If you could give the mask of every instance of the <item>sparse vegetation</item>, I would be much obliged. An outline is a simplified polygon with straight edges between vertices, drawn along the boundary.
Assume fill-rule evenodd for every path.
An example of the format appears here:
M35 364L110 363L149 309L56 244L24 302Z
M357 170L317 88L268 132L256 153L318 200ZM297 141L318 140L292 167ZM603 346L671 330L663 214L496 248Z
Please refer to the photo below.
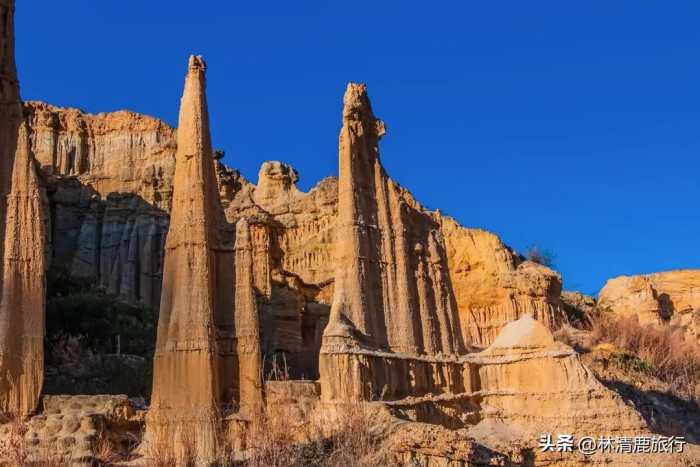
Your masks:
M248 434L250 454L246 467L300 467L304 466L325 467L341 467L352 465L367 467L392 466L394 462L390 454L382 448L379 434L373 431L374 423L369 409L360 404L353 404L343 407L339 407L333 419L316 419L306 412L294 428L290 428L291 415L283 412L294 408L276 409L274 413L263 412L253 420Z
M534 262L550 268L554 266L555 255L549 250L541 248L537 246L531 246L526 249L524 256L526 260Z
M47 335L45 341L47 371L44 392L50 394L77 394L120 393L149 399L152 371L152 356L155 343L156 313L148 307L124 303L120 298L107 293L89 280L72 277L64 268L53 266L47 276Z
M615 317L601 314L593 321L588 346L600 344L611 344L617 351L613 354L612 362L619 367L626 370L654 376L668 384L671 392L681 398L700 400L700 344L687 336L683 329L662 324L641 324L636 316L626 317Z

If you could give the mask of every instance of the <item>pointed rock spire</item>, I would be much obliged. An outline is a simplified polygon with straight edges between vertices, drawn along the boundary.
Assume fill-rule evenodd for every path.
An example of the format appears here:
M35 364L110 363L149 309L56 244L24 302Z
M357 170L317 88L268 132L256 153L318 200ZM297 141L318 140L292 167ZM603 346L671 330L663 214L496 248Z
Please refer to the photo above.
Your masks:
M10 184L10 192L5 196L4 253L2 284L2 295L0 301L0 412L24 416L36 410L43 381L44 295L44 228L41 197L35 166L30 154L27 124L22 122L19 129Z
M39 183L31 150L27 126L24 121L14 58L14 0L0 0L0 102L0 256L3 262L0 277L0 412L22 417L34 411L38 404L43 378L44 294L45 285L44 230L42 207Z
M452 391L454 365L437 360L435 370L421 358L426 355L454 354L461 351L454 296L448 279L444 243L439 231L439 224L406 191L388 177L380 161L378 144L385 131L384 124L374 116L365 85L349 83L344 97L343 120L339 141L338 210L334 293L328 325L324 331L320 363L322 397L327 400L372 399L388 389L387 397L408 397L442 390ZM415 359L413 370L401 369L411 358ZM391 363L392 354L402 356L402 363Z
M219 206L209 129L207 105L205 93L205 63L201 57L191 56L180 108L172 211L169 231L167 236L157 340L154 361L154 373L151 409L148 422L147 442L152 442L154 433L160 431L157 439L166 439L175 449L175 456L181 458L187 453L193 453L198 464L207 464L216 454L218 419L218 386L216 332L214 326L214 286L215 281L214 232Z
M330 321L324 334L329 344L334 340L339 345L354 345L356 338L361 335L370 346L386 346L385 322L377 311L382 307L380 292L373 284L378 284L381 274L375 241L378 240L377 221L376 187L374 178L375 166L378 162L378 141L384 133L383 123L374 117L364 84L349 83L344 96L343 121L339 139L339 154L338 219L337 224L335 289Z

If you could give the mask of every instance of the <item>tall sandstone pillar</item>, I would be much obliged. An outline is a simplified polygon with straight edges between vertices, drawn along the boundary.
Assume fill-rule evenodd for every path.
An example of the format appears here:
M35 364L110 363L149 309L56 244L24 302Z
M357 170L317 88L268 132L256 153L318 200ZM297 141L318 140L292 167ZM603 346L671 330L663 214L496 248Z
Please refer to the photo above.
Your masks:
M236 223L235 262L235 320L236 350L238 362L238 375L239 405L242 412L249 415L255 413L262 405L263 401L262 394L261 357L259 320L253 273L253 249L249 221L244 217Z
M44 296L45 288L44 228L39 184L34 162L32 158L27 127L24 121L14 58L14 0L0 0L0 220L0 246L3 260L0 281L0 412L23 417L36 409L43 381Z
M193 454L198 465L208 465L216 454L219 418L216 332L214 324L214 303L216 228L217 217L220 210L209 129L205 84L205 63L201 57L191 56L180 108L173 196L170 227L167 236L162 289L154 366L152 402L147 422L146 443L164 440L175 449L175 455L181 460L187 450Z
M336 265L333 301L328 325L324 332L320 364L322 395L325 400L373 399L381 397L394 398L455 390L460 386L458 365L443 356L454 356L463 350L456 305L448 275L444 243L437 221L417 203L408 192L389 178L380 162L378 144L385 131L384 124L374 116L364 85L349 83L344 97L343 120L339 141L339 171L337 236L335 245Z

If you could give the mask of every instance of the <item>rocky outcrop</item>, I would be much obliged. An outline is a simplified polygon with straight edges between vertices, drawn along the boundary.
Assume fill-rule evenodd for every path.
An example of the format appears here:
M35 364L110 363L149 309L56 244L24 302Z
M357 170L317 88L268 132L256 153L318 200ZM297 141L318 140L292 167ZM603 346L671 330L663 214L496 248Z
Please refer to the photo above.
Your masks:
M56 176L75 176L104 200L110 193L132 193L141 197L145 201L167 211L170 207L176 148L175 130L161 120L129 111L108 112L94 115L85 113L76 108L61 108L40 102L27 102L24 107L32 128L32 140L36 159L44 174Z
M578 291L562 291L561 296L561 301L567 316L569 323L576 328L584 328L590 325L596 311L597 305L596 299L592 296L584 294Z
M465 339L475 346L484 347L490 345L503 327L508 323L526 314L532 315L551 329L557 328L567 318L560 301L561 287L561 278L558 273L540 264L524 260L508 247L494 234L483 230L464 228L451 218L440 216L442 230L445 241L450 278L452 283Z
M75 109L65 109L38 102L27 102L24 107L30 123L32 145L44 176L50 209L48 238L53 266L66 269L72 276L91 280L111 293L119 295L131 303L140 303L157 308L160 296L164 242L168 227L168 214L171 204L176 142L174 130L161 120L126 111L90 115Z
M232 225L246 216L250 221L254 284L258 293L264 373L270 380L279 377L299 379L318 379L318 358L322 333L327 321L333 287L332 251L337 211L337 182L335 178L326 178L306 194L296 187L297 175L294 169L280 162L263 163L257 185L249 183L233 170L220 171L220 186L224 186L222 200L225 207L227 221Z
M478 368L478 390L483 392L482 408L489 418L497 419L534 436L543 432L599 433L604 432L613 433L638 434L647 428L639 414L623 402L622 398L603 386L580 361L577 353L569 347L554 340L552 333L543 324L529 316L524 316L518 320L507 324L489 347L481 353L469 355L466 359Z
M604 311L609 311L622 316L637 316L642 323L667 323L685 328L690 334L700 337L700 278L700 270L678 270L637 276L621 276L608 280L599 293L598 302L599 308Z
M180 108L179 125L171 224L166 243L163 285L155 353L152 401L149 413L147 440L164 439L174 448L176 457L183 458L189 448L199 464L209 462L216 454L218 426L219 375L215 313L216 258L214 249L218 246L216 229L220 210L209 130L207 105L205 93L205 64L201 58L192 56L190 61Z
M36 410L43 379L44 296L44 230L41 193L32 155L27 126L23 114L14 60L14 1L2 0L0 4L0 90L0 205L1 231L0 240L2 261L0 307L0 412L23 417Z
M0 424L0 460L10 462L4 465L45 465L49 464L79 466L97 465L105 462L104 453L110 453L113 457L123 452L128 444L140 435L144 411L138 410L125 395L74 395L72 396L42 396L42 413L22 423L10 423Z
M453 384L450 365L420 360L418 355L454 355L464 351L455 302L449 278L444 244L439 225L399 186L387 176L379 159L378 144L385 131L383 123L373 115L365 86L350 83L344 96L343 125L340 133L339 162L338 216L336 230L335 286L329 322L324 332L321 353L321 375L322 397L327 400L345 400L383 398L398 398L440 390ZM406 374L415 373L415 381L406 381Z
M390 431L386 444L405 461L416 461L428 465L695 465L700 454L696 446L687 446L683 453L664 454L618 453L612 449L583 453L578 448L578 441L584 437L633 438L654 436L637 409L600 383L581 362L577 353L569 347L555 341L550 330L539 321L526 314L518 320L507 324L486 350L460 357L469 386L464 393L441 397L428 397L385 404L403 417ZM570 452L560 452L556 449L543 450L538 441L548 434L556 441L558 434L571 434L575 439ZM428 424L404 421L420 413L434 417L454 413L452 429Z

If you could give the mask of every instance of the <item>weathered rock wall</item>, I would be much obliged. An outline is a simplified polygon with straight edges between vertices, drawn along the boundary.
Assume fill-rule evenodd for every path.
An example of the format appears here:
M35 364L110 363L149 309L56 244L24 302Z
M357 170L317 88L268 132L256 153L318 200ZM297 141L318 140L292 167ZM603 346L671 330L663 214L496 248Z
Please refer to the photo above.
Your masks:
M253 254L253 276L258 296L262 334L262 350L265 363L265 374L270 378L283 377L318 379L318 358L322 333L328 318L333 287L333 273L332 252L337 211L337 183L335 178L326 178L306 194L295 187L298 176L293 168L276 161L263 163L257 186L249 183L233 173L221 178L227 182L223 197L227 221L232 224L246 216L251 222L251 246Z
M27 102L24 107L30 123L32 146L41 168L48 197L50 257L55 266L64 268L74 276L93 280L109 292L120 295L131 302L138 302L158 308L162 276L163 246L168 227L168 213L171 207L176 143L174 130L160 120L131 112L123 111L93 115L69 108L65 109L38 102Z
M636 276L621 276L608 280L599 294L598 305L601 310L610 311L622 316L637 316L642 323L667 323L685 328L690 334L700 337L700 292L700 270L679 270Z
M175 131L162 121L129 112L120 112L92 115L35 102L25 105L31 118L32 138L36 142L48 184L53 261L80 277L94 278L98 284L132 302L158 307L162 276L163 246L168 227L174 169ZM338 180L332 177L323 180L306 194L297 188L298 172L280 161L263 163L256 186L235 171L215 161L219 195L231 226L241 217L255 218L253 240L254 271L261 309L263 351L268 372L273 361L283 361L293 377L317 378L321 335L328 319L333 288L335 265L333 245L338 219ZM562 280L550 269L523 261L494 235L480 230L463 228L449 218L424 210L406 191L387 178L386 187L377 190L386 206L400 205L408 207L384 211L389 225L402 221L416 237L399 239L408 253L406 266L400 254L391 260L399 267L411 267L415 276L406 283L417 289L404 294L414 301L433 293L426 288L436 275L448 273L460 318L462 339L476 346L487 346L505 323L528 312L555 328L563 318L558 299ZM429 259L433 247L432 256L446 255L447 267ZM409 313L426 314L426 301ZM428 300L444 301L448 295L438 290L439 295ZM434 347L429 333L419 339ZM79 164L66 162L74 159L80 153ZM391 318L393 326L404 326ZM398 336L399 332L391 331L387 335ZM394 294L396 304L402 294Z
M462 227L451 218L439 216L446 247L449 271L460 316L463 334L473 345L483 347L490 345L503 327L509 322L527 314L531 315L553 329L566 320L566 314L560 301L561 289L561 278L558 273L542 265L522 259L508 247L494 234L483 230Z
M383 123L374 116L364 85L350 83L344 96L343 125L340 133L339 162L338 218L336 227L334 295L329 323L324 332L321 353L321 375L322 395L325 400L373 399L386 397L395 398L449 390L452 370L449 364L417 358L422 355L454 355L465 351L460 330L456 306L448 272L444 243L439 224L416 203L410 195L387 176L379 159L378 144L385 131ZM415 374L415 380L406 380L407 374Z

